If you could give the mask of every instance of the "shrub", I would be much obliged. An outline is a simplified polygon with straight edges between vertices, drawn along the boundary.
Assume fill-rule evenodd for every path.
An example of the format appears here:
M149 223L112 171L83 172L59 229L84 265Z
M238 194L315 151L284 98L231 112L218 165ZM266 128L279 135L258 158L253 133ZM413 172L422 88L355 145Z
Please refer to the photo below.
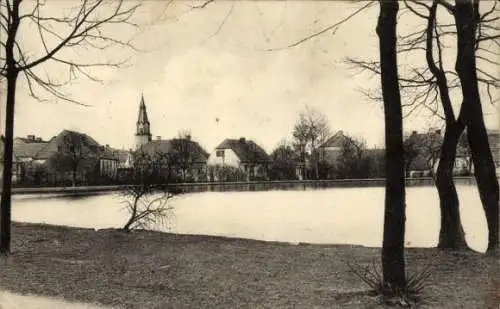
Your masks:
M432 267L428 266L421 271L406 275L406 284L404 289L402 289L389 285L384 282L382 272L373 260L372 266L362 266L358 264L356 265L348 262L347 264L351 272L361 279L366 284L371 288L372 295L381 297L384 303L394 306L398 306L402 308L415 308L424 301L422 293L432 272Z

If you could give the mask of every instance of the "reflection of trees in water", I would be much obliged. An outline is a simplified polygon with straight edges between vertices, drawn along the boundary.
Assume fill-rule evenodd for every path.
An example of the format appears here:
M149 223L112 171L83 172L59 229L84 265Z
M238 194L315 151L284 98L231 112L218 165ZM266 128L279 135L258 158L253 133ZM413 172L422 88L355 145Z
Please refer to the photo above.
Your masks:
M54 194L50 194L50 193L46 195L37 194L32 196L24 196L18 200L55 200L59 199L74 200L83 200L97 196L106 195L114 196L114 192L106 191L108 192L90 192L80 193Z

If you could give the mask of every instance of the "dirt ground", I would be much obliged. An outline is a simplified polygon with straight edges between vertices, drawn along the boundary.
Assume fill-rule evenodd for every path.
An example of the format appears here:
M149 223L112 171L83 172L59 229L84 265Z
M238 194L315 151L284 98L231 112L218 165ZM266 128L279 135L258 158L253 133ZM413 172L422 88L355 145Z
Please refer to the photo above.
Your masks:
M348 263L366 266L379 261L380 249L345 245L326 245L290 244L207 236L179 235L146 231L137 231L128 234L113 230L96 230L44 225L13 223L13 254L0 259L0 290L63 298L67 300L94 303L124 308L150 309L155 308L334 308L386 308L379 298L367 295L368 287L349 270ZM433 271L424 291L424 301L419 308L438 308L498 309L500 302L500 275L498 258L472 252L442 252L432 248L406 249L407 268L409 273L421 271L430 265Z

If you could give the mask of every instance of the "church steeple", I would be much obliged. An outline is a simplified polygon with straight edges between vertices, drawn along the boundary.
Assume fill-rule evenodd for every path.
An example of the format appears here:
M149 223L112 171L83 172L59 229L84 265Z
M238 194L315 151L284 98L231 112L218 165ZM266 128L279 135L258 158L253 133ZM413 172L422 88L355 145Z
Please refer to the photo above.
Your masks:
M152 136L150 130L150 123L148 119L146 107L143 94L141 98L139 109L138 119L136 125L136 132L135 136L136 142L136 148L139 148L152 140Z

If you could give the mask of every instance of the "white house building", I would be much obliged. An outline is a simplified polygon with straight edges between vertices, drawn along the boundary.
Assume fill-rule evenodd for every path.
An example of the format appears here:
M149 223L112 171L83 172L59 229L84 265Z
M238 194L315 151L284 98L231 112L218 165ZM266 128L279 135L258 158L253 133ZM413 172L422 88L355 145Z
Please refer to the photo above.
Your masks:
M247 180L258 179L267 179L267 171L270 160L268 155L263 148L258 145L252 140L248 140L242 137L238 139L226 139L215 148L209 156L207 164L210 166L233 167L238 169L245 175Z

